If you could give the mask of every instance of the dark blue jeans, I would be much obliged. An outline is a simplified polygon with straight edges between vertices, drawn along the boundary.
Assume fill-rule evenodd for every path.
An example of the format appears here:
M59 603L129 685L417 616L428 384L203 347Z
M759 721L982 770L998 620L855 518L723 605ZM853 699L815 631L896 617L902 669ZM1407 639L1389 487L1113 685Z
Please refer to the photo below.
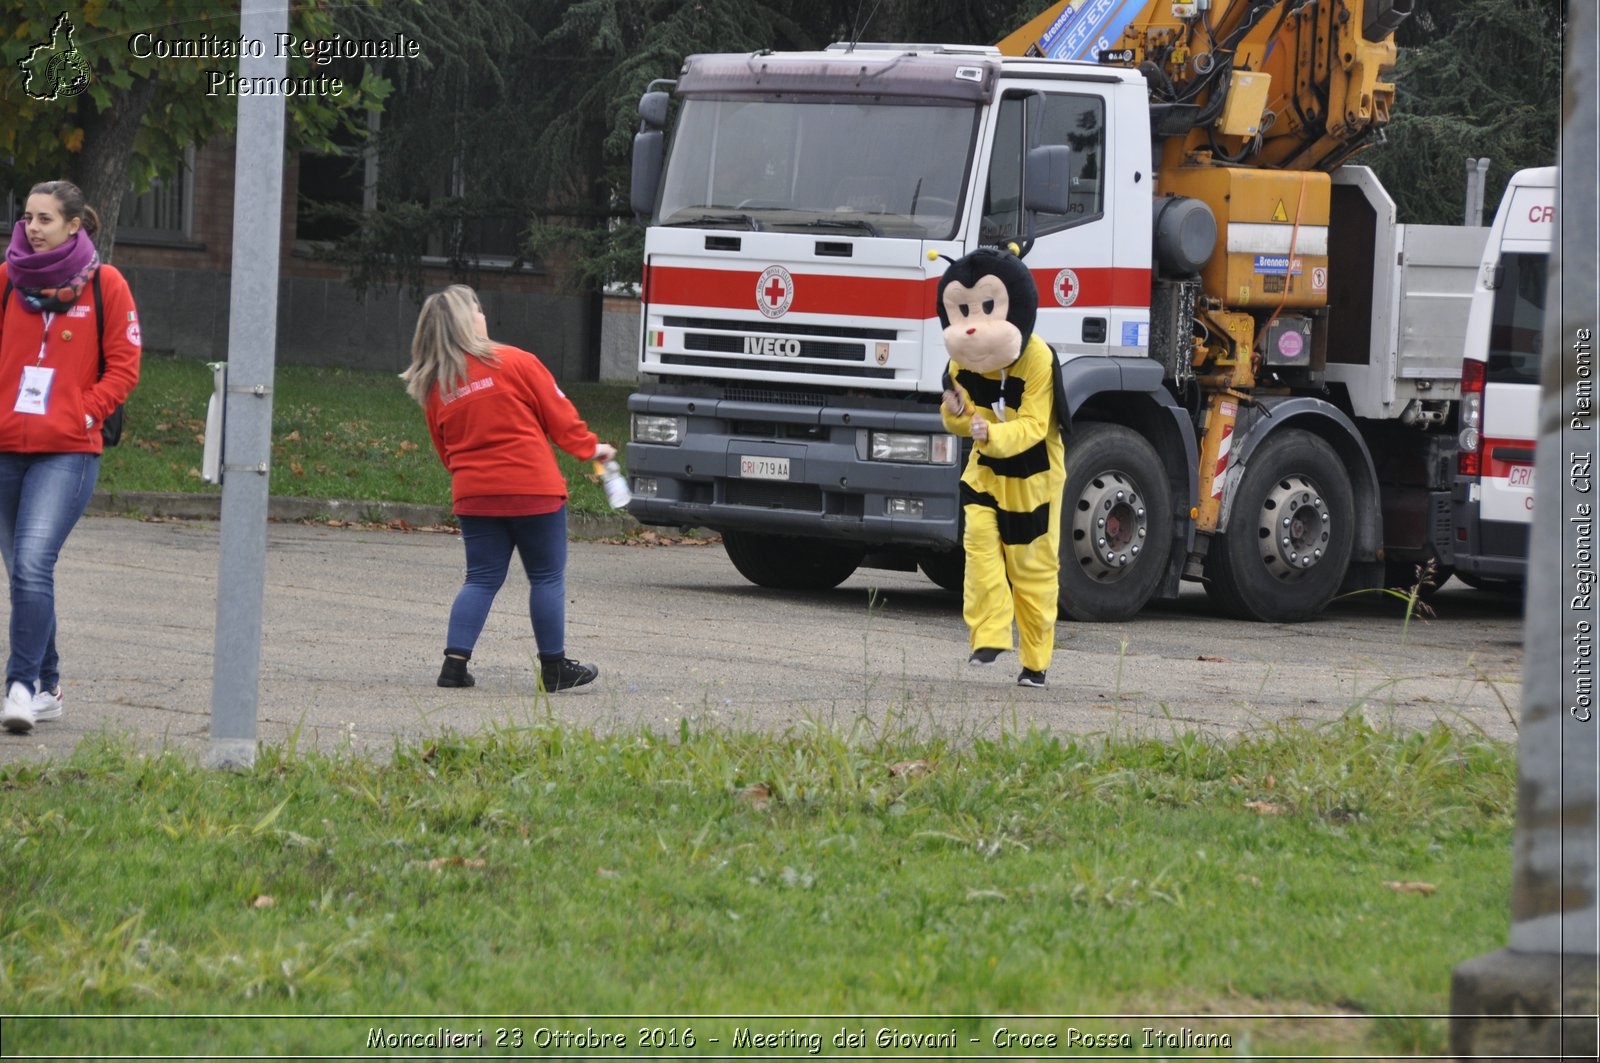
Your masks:
M445 652L470 656L486 622L491 605L506 578L513 549L519 556L530 583L529 614L540 657L558 657L564 654L565 569L567 558L567 529L565 506L553 513L534 516L510 517L459 516L467 562L466 579L451 609Z
M10 581L10 652L6 670L6 684L21 681L39 690L55 688L59 680L59 661L55 643L56 625L54 574L61 547L86 508L97 479L100 457L90 453L37 454L0 453L0 549Z

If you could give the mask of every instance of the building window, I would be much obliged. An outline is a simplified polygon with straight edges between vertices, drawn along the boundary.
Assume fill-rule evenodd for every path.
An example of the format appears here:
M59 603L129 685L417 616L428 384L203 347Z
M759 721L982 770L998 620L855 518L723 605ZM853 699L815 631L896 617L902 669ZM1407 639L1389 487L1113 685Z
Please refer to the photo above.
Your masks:
M118 214L118 238L137 242L144 241L155 242L188 241L192 236L194 147L185 149L178 171L171 176L158 179L143 194L135 195L131 190L124 194Z

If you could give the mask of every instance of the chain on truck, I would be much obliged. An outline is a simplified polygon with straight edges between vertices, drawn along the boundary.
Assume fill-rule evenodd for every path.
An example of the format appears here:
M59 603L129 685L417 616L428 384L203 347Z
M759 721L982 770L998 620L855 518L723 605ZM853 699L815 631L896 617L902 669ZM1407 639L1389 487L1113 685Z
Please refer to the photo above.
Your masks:
M1227 614L1272 622L1311 619L1342 589L1404 579L1449 539L1463 337L1484 228L1397 225L1395 206L1371 171L1346 160L1381 137L1392 100L1393 31L1410 10L1403 0L1220 0L1216 3L1111 1L1054 7L994 47L840 44L819 52L691 55L675 82L653 84L642 99L634 149L633 206L646 223L638 393L630 396L632 513L645 524L714 528L741 574L763 587L831 588L862 565L921 570L941 587L961 587L960 441L943 432L937 408L945 355L933 295L945 263L980 245L1016 244L1041 291L1037 331L1060 358L1069 402L1059 604L1063 617L1119 621L1197 579Z

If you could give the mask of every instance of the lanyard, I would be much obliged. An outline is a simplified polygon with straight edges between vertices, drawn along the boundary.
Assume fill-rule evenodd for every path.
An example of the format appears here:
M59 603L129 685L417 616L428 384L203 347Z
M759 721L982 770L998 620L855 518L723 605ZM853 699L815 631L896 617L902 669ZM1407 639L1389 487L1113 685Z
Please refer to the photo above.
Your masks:
M43 316L44 328L37 360L36 365L42 365L46 356L46 350L49 332L52 323L55 316L53 312L46 312Z

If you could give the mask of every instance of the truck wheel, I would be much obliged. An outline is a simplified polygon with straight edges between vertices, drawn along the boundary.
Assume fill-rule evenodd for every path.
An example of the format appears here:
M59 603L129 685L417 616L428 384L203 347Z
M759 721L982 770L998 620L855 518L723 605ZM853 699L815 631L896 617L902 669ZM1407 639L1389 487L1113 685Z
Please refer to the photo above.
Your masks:
M1406 562L1386 561L1384 586L1408 594L1419 581L1419 562ZM1442 565L1435 561L1431 581L1420 589L1419 597L1425 600L1431 600L1438 591L1453 575L1453 569L1447 565ZM1421 567L1426 568L1426 562L1422 562Z
M1162 579L1169 555L1171 528L1170 492L1166 472L1151 443L1130 428L1106 423L1090 423L1077 430L1066 442L1060 557L1060 593L1058 606L1061 617L1086 622L1117 622L1133 617L1150 599Z
M1210 546L1206 564L1207 591L1232 616L1266 622L1298 622L1313 618L1327 605L1343 581L1352 551L1354 524L1353 492L1347 472L1329 443L1305 431L1287 429L1268 438L1253 457L1237 489L1225 534Z
M933 582L943 590L960 593L964 590L965 551L958 547L950 551L942 553L925 555L919 561L919 568Z
M723 531L722 536L726 552L737 570L747 579L759 586L787 590L826 590L837 586L855 571L864 556L863 548L849 543L742 531Z

